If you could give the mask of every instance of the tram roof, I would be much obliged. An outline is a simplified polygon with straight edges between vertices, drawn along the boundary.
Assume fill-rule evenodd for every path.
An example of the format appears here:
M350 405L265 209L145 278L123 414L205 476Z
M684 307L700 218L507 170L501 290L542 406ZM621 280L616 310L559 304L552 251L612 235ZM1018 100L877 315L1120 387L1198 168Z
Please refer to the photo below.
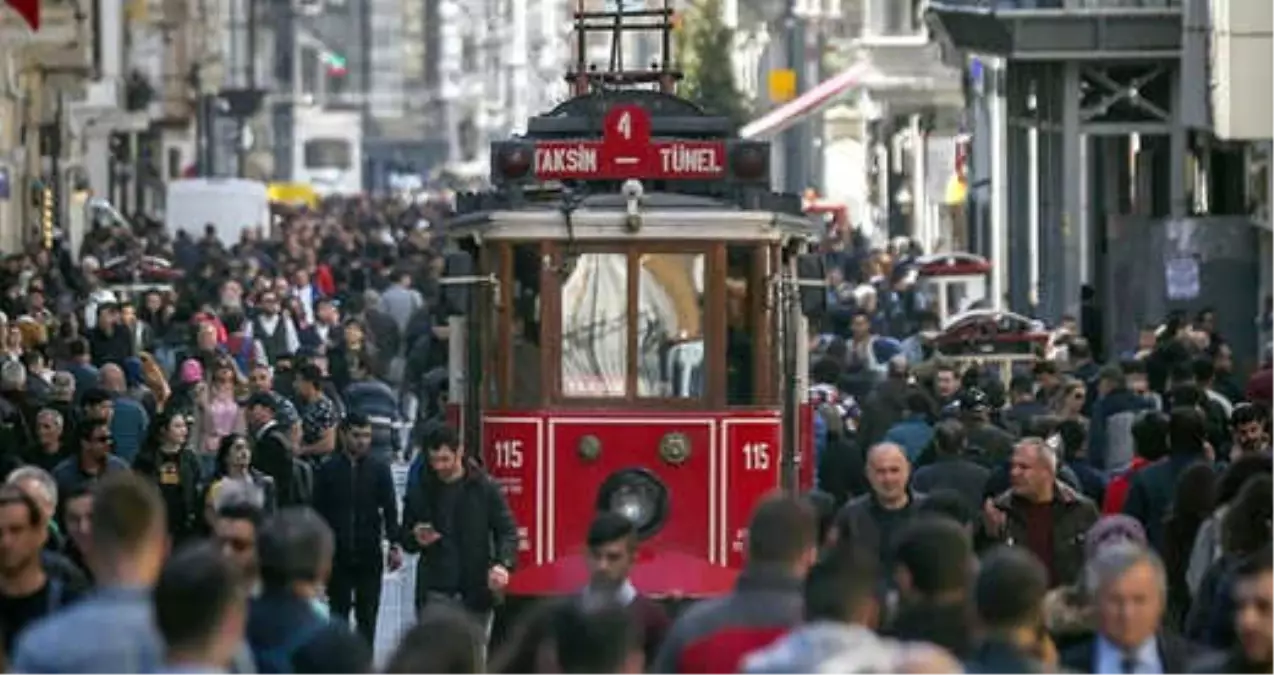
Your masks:
M784 243L794 240L814 241L822 235L823 226L799 212L793 213L782 204L757 204L763 208L749 209L711 198L684 194L655 192L642 195L639 212L640 225L631 227L625 196L618 194L595 194L573 201L558 199L525 202L519 205L493 203L491 209L470 209L448 220L447 233L450 237L502 240L542 239L607 242L640 240L722 241L766 241Z

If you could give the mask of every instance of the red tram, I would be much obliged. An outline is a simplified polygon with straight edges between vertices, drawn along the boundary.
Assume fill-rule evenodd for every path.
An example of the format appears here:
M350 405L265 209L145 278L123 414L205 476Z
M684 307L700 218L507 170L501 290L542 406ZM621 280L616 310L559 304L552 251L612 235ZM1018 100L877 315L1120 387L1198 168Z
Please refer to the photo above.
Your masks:
M777 489L804 490L812 481L813 463L802 404L806 366L805 317L826 302L820 258L805 253L822 230L802 214L801 196L771 192L768 143L739 140L728 120L710 115L672 92L677 78L666 56L673 13L669 8L632 13L576 12L579 62L570 77L575 95L545 115L530 119L525 136L492 144L491 190L459 196L446 233L461 251L449 257L445 293L459 315L452 318L452 403L460 402L466 445L480 447L486 468L501 483L520 529L519 560L508 593L529 596L577 592L588 580L583 547L587 528L597 511L610 508L632 518L644 542L631 578L644 593L656 596L707 596L728 591L743 563L745 525L758 501ZM622 31L634 15L646 23L635 29L663 31L665 62L649 70L591 70L583 63L585 37L592 31Z

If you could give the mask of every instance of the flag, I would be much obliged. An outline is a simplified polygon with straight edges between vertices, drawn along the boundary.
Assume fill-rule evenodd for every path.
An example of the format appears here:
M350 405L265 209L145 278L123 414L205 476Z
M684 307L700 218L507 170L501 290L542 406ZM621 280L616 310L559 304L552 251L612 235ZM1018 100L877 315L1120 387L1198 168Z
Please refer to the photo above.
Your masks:
M14 9L23 19L29 26L33 32L39 30L40 22L40 0L4 0L4 2Z

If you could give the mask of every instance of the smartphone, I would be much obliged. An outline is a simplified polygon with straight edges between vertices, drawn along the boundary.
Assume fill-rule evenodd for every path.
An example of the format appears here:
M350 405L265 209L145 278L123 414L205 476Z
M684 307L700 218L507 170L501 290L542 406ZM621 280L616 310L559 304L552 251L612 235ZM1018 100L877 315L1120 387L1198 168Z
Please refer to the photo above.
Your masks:
M413 528L415 533L418 535L423 535L437 532L431 523L420 523Z

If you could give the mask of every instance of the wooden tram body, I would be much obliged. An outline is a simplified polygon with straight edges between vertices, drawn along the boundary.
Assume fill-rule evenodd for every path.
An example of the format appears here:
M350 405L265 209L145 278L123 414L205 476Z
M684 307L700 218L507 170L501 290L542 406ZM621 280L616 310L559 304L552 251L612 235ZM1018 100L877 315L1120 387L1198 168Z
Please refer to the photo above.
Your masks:
M745 526L757 502L776 490L809 488L813 477L812 444L804 401L805 313L816 312L825 293L816 257L803 254L822 230L802 214L800 196L771 193L768 143L738 140L730 123L672 94L670 69L597 73L580 65L572 77L576 95L545 115L530 119L526 135L492 145L492 190L459 196L446 233L465 253L453 256L444 284L464 316L452 318L452 402L460 405L466 446L480 448L486 469L502 486L520 530L519 559L508 592L515 597L575 593L587 582L585 539L590 522L600 510L616 510L636 522L643 543L631 579L642 592L656 596L710 596L728 591L743 563ZM594 23L612 31L623 23L613 12L575 13L580 41ZM669 30L673 13L669 9L641 11L646 30ZM642 81L658 85L659 90L619 88Z

